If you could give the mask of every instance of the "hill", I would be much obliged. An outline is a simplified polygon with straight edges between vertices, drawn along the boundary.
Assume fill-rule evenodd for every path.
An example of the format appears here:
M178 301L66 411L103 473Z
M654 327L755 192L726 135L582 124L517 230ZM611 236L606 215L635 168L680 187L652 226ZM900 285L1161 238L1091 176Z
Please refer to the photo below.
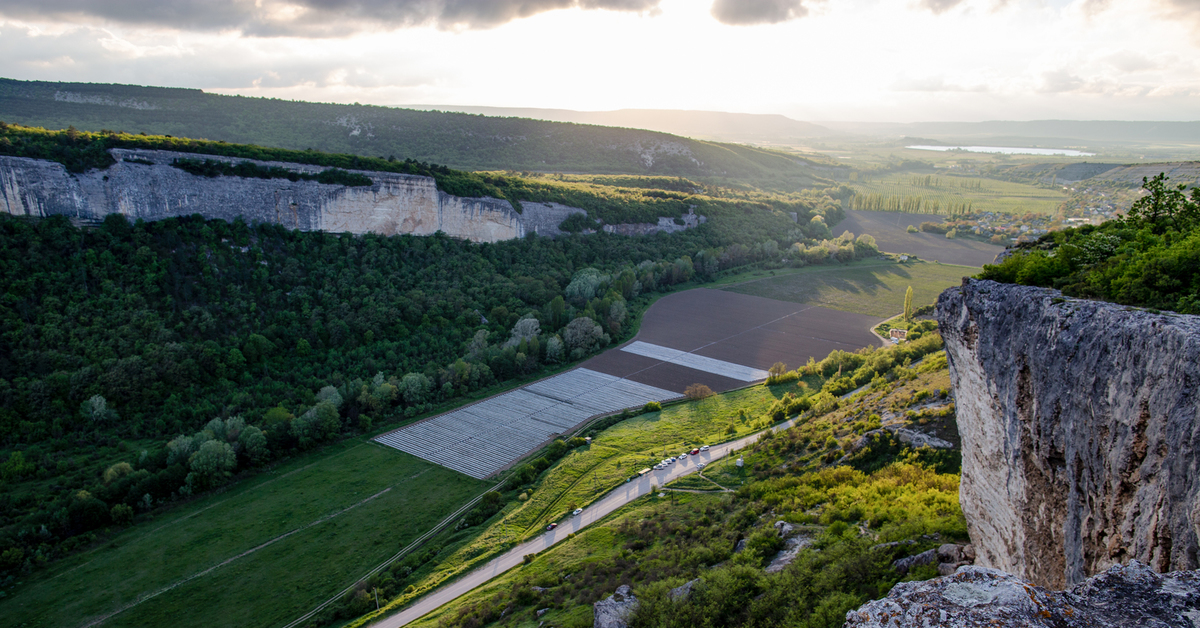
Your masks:
M811 161L781 153L744 146L703 142L657 132L523 119L400 109L379 106L327 104L209 94L200 90L107 84L32 82L0 79L0 119L7 122L57 129L72 127L92 131L108 129L156 135L170 135L302 150L310 148L330 152L405 159L444 164L456 169L645 174L719 178L788 179L793 188L822 182Z
M405 105L409 109L468 113L490 116L530 118L540 120L644 129L700 139L730 142L775 142L789 139L832 136L838 133L822 126L799 121L777 114L754 114L723 112L682 110L626 109L610 111L579 111L563 109L524 108L441 105Z

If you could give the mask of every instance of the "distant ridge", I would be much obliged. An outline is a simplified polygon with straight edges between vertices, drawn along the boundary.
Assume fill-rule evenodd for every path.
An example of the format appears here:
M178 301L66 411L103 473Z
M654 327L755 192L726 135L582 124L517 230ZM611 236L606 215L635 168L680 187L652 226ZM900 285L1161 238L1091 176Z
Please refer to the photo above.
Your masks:
M606 126L644 129L699 139L734 142L773 142L799 138L823 137L838 135L836 131L819 125L795 120L779 114L755 114L688 110L624 109L609 111L580 111L564 109L519 108L443 105L400 105L405 108L467 113L501 117L515 117Z
M662 175L688 177L786 180L790 188L827 184L828 168L798 156L746 146L700 141L655 131L393 108L379 106L330 104L210 94L199 90L107 84L46 82L0 79L0 120L53 129L108 130L194 138L302 150L306 149L443 164L460 170L500 170Z

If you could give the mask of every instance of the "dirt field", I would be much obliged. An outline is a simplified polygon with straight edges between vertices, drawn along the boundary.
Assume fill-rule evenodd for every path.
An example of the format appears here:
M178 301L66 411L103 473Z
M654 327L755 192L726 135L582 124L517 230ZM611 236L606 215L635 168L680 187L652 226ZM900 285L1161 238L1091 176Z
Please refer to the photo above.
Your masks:
M923 262L902 263L860 263L838 267L820 266L809 267L797 273L759 279L729 286L725 290L772 300L811 305L822 305L839 311L834 316L853 316L847 312L886 318L902 312L904 295L908 286L912 286L914 290L913 304L919 307L933 302L944 289L961 284L962 277L976 274L980 269Z
M879 341L868 330L883 318L837 311L811 305L792 303L720 290L696 289L667 296L655 303L646 314L636 340L745 366L767 369L778 361L794 368L811 358L822 359L832 350L855 350ZM585 363L582 367L680 393L691 383L702 383L719 392L744 385L741 381L618 350L612 350Z
M865 233L874 236L879 249L886 252L911 254L925 260L936 260L943 263L978 267L992 263L995 257L1004 247L964 238L948 239L943 235L923 232L909 233L905 230L910 225L918 226L923 222L942 222L942 216L926 214L911 214L895 212L874 212L847 210L845 219L831 228L834 235L839 235L847 229L857 236Z

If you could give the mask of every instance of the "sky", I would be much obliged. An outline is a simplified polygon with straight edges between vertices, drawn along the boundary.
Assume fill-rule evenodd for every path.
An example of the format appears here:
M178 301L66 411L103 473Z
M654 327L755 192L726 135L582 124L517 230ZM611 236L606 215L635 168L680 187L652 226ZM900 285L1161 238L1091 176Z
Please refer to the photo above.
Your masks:
M108 0L0 0L0 76L26 80L72 81L200 88L212 92L328 102L558 108L592 111L632 108L775 113L806 121L848 120L886 122L1059 119L1200 120L1200 0Z

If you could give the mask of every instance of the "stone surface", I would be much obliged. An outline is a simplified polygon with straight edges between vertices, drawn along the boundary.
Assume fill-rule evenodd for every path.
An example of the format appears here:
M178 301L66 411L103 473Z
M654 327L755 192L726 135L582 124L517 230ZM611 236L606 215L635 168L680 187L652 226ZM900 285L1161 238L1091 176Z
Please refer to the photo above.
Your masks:
M523 237L527 218L516 212L508 201L486 198L461 198L439 191L431 177L361 171L373 181L372 186L350 187L299 180L196 176L169 165L173 159L180 158L241 162L246 160L166 151L114 149L110 152L118 162L107 169L72 175L56 162L0 156L0 210L10 214L41 216L63 214L79 220L98 221L112 213L122 213L132 220L155 220L198 213L206 217L232 220L240 215L246 222L279 224L290 229L361 233L428 235L440 230L454 237L487 242ZM318 173L325 168L291 163L254 161L259 165L277 166L304 173ZM543 221L536 206L531 213L533 221Z
M605 599L594 603L594 628L627 628L629 615L637 609L638 601L632 594L628 585L621 585L614 594Z
M767 573L776 573L781 571L793 562L801 550L810 545L812 541L811 537L800 536L786 539L784 549L779 551L764 570Z
M963 457L960 499L979 564L1008 571L1041 586L1060 588L1135 558L1160 572L1200 568L1197 530L1200 525L1200 395L1200 317L1149 312L1113 304L1064 298L1057 291L965 279L962 287L945 290L936 307L955 391Z
M946 628L1115 628L1119 627L1194 628L1200 624L1200 572L1188 571L1160 575L1144 564L1133 561L1127 566L1115 566L1068 591L1050 591L998 570L974 566L962 567L953 575L920 582L903 582L896 585L886 598L870 602L846 615L845 628L923 628L935 626Z
M678 587L672 589L668 592L668 596L672 601L686 600L690 599L693 591L701 582L700 578L696 578Z

